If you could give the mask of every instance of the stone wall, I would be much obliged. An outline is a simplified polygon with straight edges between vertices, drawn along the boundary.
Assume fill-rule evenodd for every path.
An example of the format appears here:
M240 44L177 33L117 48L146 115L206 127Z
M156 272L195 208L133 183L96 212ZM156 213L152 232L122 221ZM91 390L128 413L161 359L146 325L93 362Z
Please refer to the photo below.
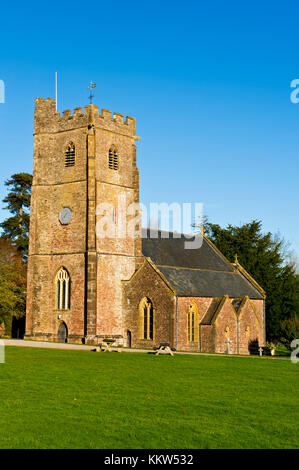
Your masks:
M226 353L227 347L225 342L227 338L231 340L230 346L230 350L233 353L237 353L237 317L236 312L230 300L227 296L223 305L214 323L215 327L215 352L222 353Z
M199 326L200 332L200 351L203 352L215 352L215 343L216 329L214 325L201 325Z
M101 115L95 105L85 106L83 113L81 108L76 108L73 112L66 110L61 114L56 112L54 100L37 98L35 108L33 181L31 206L26 327L26 337L57 339L57 331L60 321L66 322L70 340L79 341L98 342L105 336L123 337L124 331L124 320L121 307L123 303L121 281L130 279L136 267L136 259L141 253L141 240L129 237L108 239L96 239L95 228L98 218L96 214L97 206L102 203L113 203L115 207L115 216L118 223L120 215L117 205L120 196L125 196L127 205L139 201L139 177L136 165L135 130L135 119L128 116L124 122L122 115L103 109ZM66 268L71 278L71 305L69 310L57 311L55 307L55 276L61 266ZM118 171L109 169L108 162L109 149L112 144L117 148L119 163ZM71 141L75 146L75 166L65 167L65 150ZM64 206L72 209L72 221L67 225L62 225L59 220L59 213Z
M66 323L69 335L73 342L81 342L84 337L84 305L85 285L84 287L85 258L85 254L62 254L64 255L41 256L37 255L30 258L30 286L34 287L29 289L30 295L28 298L26 321L26 335L34 337L36 339L41 339L46 336L49 339L57 341L57 335L59 324L63 321ZM55 278L57 273L61 266L66 267L71 279L71 283L70 287L71 295L70 309L66 310L56 310L55 287Z
M256 340L260 346L264 344L263 300L249 299L246 297L240 300L241 304L237 313L232 303L232 299L226 296L222 300L218 313L213 320L210 325L201 324L204 317L213 300L212 298L196 297L178 297L178 349L189 351L215 352L222 353L226 353L226 345L225 341L228 337L231 340L230 349L233 353L249 354L249 345ZM198 335L194 342L189 342L187 335L187 315L188 307L194 301L198 307L198 320L199 324Z
M123 308L126 313L125 329L131 333L132 343L132 347L141 347L150 348L157 347L162 342L167 342L171 344L171 347L176 347L176 323L175 319L176 315L176 296L169 286L157 271L153 267L149 261L145 260L141 267L134 275L130 281L124 283L124 295ZM145 296L150 299L154 308L154 336L152 341L141 339L138 334L139 304Z
M239 316L239 352L242 354L248 354L250 346L254 346L257 341L260 347L265 345L264 340L263 315L263 301L259 300L253 300L247 299L244 305L241 309Z
M122 282L130 279L136 268L136 258L141 256L141 246L140 242L141 226L137 227L139 240L127 231L128 222L136 213L128 215L127 210L130 205L139 201L139 183L138 170L136 166L136 151L134 143L134 134L128 134L128 129L124 133L122 115L116 114L117 121L113 124L120 126L115 132L103 127L97 127L102 124L95 120L95 150L96 154L95 167L96 191L96 220L97 236L96 240L97 262L96 334L98 343L107 336L117 338L118 344L123 344L126 333L124 313L122 308L123 302ZM117 153L118 161L118 170L109 168L109 150L112 146ZM112 233L105 233L105 227L103 223L103 217L108 216L114 222L114 229ZM105 110L105 119L111 119L109 112ZM108 210L112 209L112 215Z
M81 342L84 335L84 294L86 235L86 129L70 129L64 132L55 132L51 125L55 120L55 101L40 99L36 101L34 146L33 181L31 203L29 247L26 325L26 336L42 339L50 339L57 340L57 332L59 324L62 320L67 324L70 340ZM71 278L71 305L69 310L57 311L55 301L55 277L60 267L65 267ZM75 166L65 168L65 155L66 147L72 141L76 147ZM59 215L63 207L70 207L72 211L72 219L68 225L62 225L59 220Z
M198 323L200 324L209 306L212 299L211 298L189 297L178 297L178 339L177 348L181 350L192 351L192 350L199 351L200 349L200 341L199 332L197 337L194 342L190 343L187 336L187 316L188 306L194 301L198 307Z

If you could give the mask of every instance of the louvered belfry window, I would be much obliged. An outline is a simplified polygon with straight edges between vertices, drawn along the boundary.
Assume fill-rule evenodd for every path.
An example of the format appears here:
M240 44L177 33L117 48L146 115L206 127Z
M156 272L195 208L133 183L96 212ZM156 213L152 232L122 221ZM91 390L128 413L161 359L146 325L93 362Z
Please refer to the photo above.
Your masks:
M70 167L75 165L75 145L71 142L67 147L65 153L65 167Z
M112 146L109 150L109 169L118 170L118 157L117 150L113 147Z

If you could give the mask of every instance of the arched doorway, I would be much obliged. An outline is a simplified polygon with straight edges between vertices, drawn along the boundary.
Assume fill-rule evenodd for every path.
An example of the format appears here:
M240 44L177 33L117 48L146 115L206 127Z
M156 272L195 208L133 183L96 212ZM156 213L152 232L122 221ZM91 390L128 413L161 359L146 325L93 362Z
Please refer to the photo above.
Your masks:
M131 348L132 341L132 337L131 332L130 330L127 330L127 347L130 348Z
M23 339L25 332L25 316L18 319L15 317L12 318L12 322L11 337L14 338Z
M63 322L62 322L59 327L58 330L58 342L65 343L67 342L68 332L66 324Z

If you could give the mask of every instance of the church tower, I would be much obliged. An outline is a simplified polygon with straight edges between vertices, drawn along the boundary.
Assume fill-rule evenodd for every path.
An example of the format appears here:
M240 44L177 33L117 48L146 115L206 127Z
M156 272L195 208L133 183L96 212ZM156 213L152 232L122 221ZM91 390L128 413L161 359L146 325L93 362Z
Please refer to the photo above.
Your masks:
M139 174L136 166L135 121L132 117L123 118L122 114L114 113L112 118L110 111L102 109L101 115L97 106L92 104L72 111L56 112L55 100L38 98L35 104L34 131L34 156L29 245L26 325L26 337L59 341L98 343L108 337L117 339L121 345L126 339L125 321L123 314L123 282L131 278L141 257L141 236L133 237L126 232L124 215L128 206L139 201ZM103 236L96 233L96 227L102 227L103 216L109 212L112 207L112 218L116 226L123 229L121 236L119 230L115 235Z

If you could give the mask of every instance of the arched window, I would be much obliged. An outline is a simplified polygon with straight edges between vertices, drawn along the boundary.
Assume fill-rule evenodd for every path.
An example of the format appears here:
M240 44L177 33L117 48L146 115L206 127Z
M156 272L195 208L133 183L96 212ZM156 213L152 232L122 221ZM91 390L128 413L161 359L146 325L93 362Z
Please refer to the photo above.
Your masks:
M70 167L75 165L75 146L73 142L70 142L67 147L65 153L65 167Z
M62 267L59 271L56 276L56 309L61 310L66 310L70 308L70 277L66 269Z
M191 342L195 342L199 340L198 311L197 303L193 302L188 306L187 315L187 333L188 341Z
M116 148L113 145L109 150L109 157L108 161L109 169L118 170L118 156Z
M153 340L154 334L154 311L152 302L149 298L145 298L140 302L139 309L139 338L147 340Z

